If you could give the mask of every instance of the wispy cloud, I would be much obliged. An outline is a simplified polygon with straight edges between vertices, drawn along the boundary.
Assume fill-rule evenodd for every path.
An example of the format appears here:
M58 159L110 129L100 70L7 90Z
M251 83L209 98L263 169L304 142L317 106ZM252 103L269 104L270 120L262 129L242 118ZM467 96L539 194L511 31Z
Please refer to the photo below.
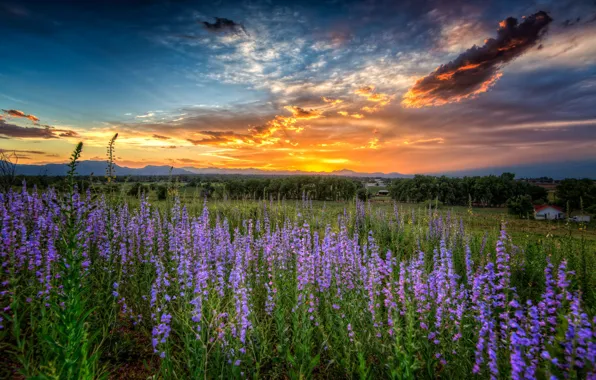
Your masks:
M143 119L147 118L151 118L156 115L155 114L154 112L148 112L148 113L140 115L136 115L135 118Z
M565 120L555 121L533 122L499 126L492 127L491 130L496 131L528 130L540 130L559 129L563 129L575 127L580 127L589 126L596 127L596 119L587 119L585 120ZM478 131L482 131L479 128Z

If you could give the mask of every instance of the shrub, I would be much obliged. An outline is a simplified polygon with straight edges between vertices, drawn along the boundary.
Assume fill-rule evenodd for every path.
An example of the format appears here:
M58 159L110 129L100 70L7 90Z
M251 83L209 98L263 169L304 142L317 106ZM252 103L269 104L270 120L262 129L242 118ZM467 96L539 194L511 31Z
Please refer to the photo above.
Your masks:
M168 187L164 185L160 185L162 186L157 187L157 196L158 200L166 200L168 197Z

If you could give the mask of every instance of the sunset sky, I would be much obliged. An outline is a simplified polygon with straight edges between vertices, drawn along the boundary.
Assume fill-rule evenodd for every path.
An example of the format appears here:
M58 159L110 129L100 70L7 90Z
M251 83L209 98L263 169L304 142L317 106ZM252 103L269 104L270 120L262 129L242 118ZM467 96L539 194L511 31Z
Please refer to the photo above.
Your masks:
M79 1L0 1L0 149L17 151L20 163L64 162L78 140L85 142L83 160L103 160L108 139L118 131L117 162L122 166L141 167L149 164L203 167L281 169L316 171L348 170L412 173L448 171L506 165L596 158L596 4L593 0L475 1L374 0L362 1L195 1L191 0Z

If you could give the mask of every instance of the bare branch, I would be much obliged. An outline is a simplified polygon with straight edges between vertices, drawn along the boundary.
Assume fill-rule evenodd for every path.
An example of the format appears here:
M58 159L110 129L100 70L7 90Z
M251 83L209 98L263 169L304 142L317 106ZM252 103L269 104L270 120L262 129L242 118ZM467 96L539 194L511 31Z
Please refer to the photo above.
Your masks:
M19 158L15 151L9 152L1 149L0 154L0 189L4 192L8 192L11 188L14 183L14 180L16 176L16 170Z

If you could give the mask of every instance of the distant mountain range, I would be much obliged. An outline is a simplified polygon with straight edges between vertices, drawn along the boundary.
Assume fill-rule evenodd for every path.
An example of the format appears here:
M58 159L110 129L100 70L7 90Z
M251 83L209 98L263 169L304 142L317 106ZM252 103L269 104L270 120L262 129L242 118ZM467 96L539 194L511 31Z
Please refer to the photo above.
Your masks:
M294 175L328 175L356 177L397 178L406 178L411 176L405 175L398 173L383 173L379 172L371 173L360 173L345 169L331 172L317 172L274 170L266 170L251 168L241 169L216 168L212 167L204 168L185 167L181 168L172 168L171 175L215 174L258 175L273 175L277 176ZM37 175L60 176L66 175L68 169L66 164L45 164L43 165L17 165L16 173L20 175ZM118 176L154 176L169 175L171 167L166 165L159 166L149 165L142 168L131 168L118 165L114 165L115 173ZM77 167L77 174L84 176L92 175L101 176L105 175L107 165L105 161L80 161Z
M351 177L365 177L384 178L408 178L413 176L394 172L390 173L375 172L369 173L356 172L351 170L345 169L328 172L315 172L283 170L265 170L252 168L240 169L214 168L202 168L184 167L182 169L195 174L229 174L252 175L329 175Z
M409 178L413 176L395 172L389 173L376 172L368 173L357 172L345 169L328 172L315 172L280 170L265 170L253 168L239 169L217 168L212 167L204 168L185 167L172 169L166 165L159 166L149 165L142 168L132 168L115 165L115 175L120 176L156 176L169 175L171 170L171 175L214 174L257 175L273 175L277 176L296 175L328 175L365 178L369 177L380 178ZM572 178L596 178L596 160L583 161L515 165L445 172L427 173L433 175L444 175L452 177L479 176L492 174L499 175L504 172L514 172L517 178L551 177L555 179ZM17 175L37 175L60 176L67 175L67 164L46 164L44 165L17 165ZM105 175L106 161L80 161L77 167L77 174L84 176L92 175L99 176Z
M68 169L66 164L45 164L43 165L17 165L16 173L20 175L36 175L63 176L67 174ZM157 166L149 165L142 168L132 168L114 165L115 173L118 176L145 175L170 175L170 166ZM107 164L105 161L80 161L77 166L77 175L88 176L92 174L99 177L104 176L106 172ZM193 174L192 172L179 168L175 168L171 170L173 175Z

